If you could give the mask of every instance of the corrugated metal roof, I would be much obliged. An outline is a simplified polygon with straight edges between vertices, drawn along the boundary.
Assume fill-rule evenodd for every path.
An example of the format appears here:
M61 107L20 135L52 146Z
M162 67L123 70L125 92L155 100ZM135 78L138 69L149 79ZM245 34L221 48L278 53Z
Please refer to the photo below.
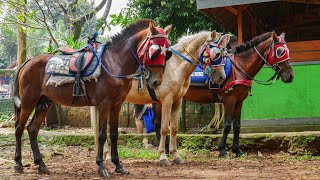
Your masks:
M232 6L245 4L249 4L265 2L277 1L279 0L197 0L197 9L202 9L215 8L219 7Z

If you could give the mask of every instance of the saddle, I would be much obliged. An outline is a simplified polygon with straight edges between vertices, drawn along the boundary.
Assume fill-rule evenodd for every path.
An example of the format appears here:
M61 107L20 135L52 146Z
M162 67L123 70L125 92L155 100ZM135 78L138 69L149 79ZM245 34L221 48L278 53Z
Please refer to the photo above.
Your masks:
M75 50L71 48L67 47L61 47L57 49L63 54L66 55L72 55L72 57L69 64L69 69L74 73L80 72L86 69L93 59L94 55L87 46L77 50Z
M83 80L82 79L81 72L85 70L90 64L94 58L94 54L93 53L88 46L87 46L77 50L75 50L71 48L67 47L61 47L58 49L62 54L67 55L72 55L72 56L69 63L69 70L74 74L75 78L75 82L73 88L73 97L72 104L76 103L78 101L79 97L82 97L86 95L85 85ZM97 49L95 48L100 44L96 43L91 43L93 49Z

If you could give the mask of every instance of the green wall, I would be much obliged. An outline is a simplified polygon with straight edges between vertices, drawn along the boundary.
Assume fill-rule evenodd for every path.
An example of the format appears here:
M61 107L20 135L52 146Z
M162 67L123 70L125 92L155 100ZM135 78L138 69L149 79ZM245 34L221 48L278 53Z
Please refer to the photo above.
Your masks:
M285 84L279 79L275 84L267 86L253 83L252 96L248 96L244 103L242 114L242 120L262 119L293 118L320 118L320 64L315 65L294 65L293 67L295 76L293 82L289 84ZM273 73L270 68L263 68L256 77L256 79L263 80L269 79Z

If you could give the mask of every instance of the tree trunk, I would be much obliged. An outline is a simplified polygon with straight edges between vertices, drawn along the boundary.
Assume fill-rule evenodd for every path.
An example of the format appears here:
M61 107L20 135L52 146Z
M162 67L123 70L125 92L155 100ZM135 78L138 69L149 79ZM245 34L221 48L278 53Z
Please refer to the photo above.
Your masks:
M23 28L23 27L19 25L18 28L18 36L17 40L18 42L17 59L17 71L21 66L26 60L26 32Z
M83 24L85 24L81 21L77 21L73 23L72 24L71 34L75 35L73 37L73 41L75 41L79 40L81 33Z

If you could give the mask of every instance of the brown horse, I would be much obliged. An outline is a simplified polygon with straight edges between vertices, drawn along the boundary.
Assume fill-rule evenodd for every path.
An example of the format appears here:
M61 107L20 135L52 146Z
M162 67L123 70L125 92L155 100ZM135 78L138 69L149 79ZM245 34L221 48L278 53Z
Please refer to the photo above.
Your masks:
M276 75L280 77L283 82L288 83L292 82L294 76L292 68L289 62L289 51L285 44L284 37L285 39L284 33L278 37L274 32L269 32L255 38L245 44L236 47L234 58L232 62L233 66L233 71L228 79L223 83L224 87L219 90L213 90L206 87L189 86L189 88L184 98L193 102L200 103L213 103L221 101L224 105L225 113L225 120L222 138L218 146L221 158L227 156L226 145L226 139L231 129L231 125L233 122L234 136L232 150L238 156L243 155L239 145L240 123L241 113L243 101L246 99L251 89L251 81L253 80L259 83L260 81L253 79L259 71L260 71L264 64L270 65L276 71ZM156 114L156 121L161 121L161 113L157 111ZM159 129L159 126L155 126L155 130ZM218 96L213 95L218 92ZM158 122L154 124L156 125L160 123Z
M15 83L15 112L17 120L15 126L16 145L15 160L16 164L14 168L16 172L23 173L23 166L21 160L21 137L23 133L25 125L33 109L35 109L35 113L31 121L27 127L34 157L35 164L39 165L38 172L49 174L48 170L42 159L38 146L37 137L39 129L47 114L49 109L53 102L61 104L65 106L72 106L76 107L88 105L83 98L72 105L72 92L73 84L66 84L56 87L52 85L46 85L49 76L45 71L46 63L54 56L50 55L39 55L23 65L19 71ZM103 147L107 137L106 131L108 123L110 126L111 146L112 160L116 167L115 172L126 174L128 172L119 161L117 148L118 130L118 120L120 109L131 87L132 78L117 78L113 77L105 71L101 72L97 82L92 82L86 81L85 84L88 98L93 106L98 107L99 117L99 148L96 161L100 175L107 177L110 176L103 162ZM141 20L128 26L119 33L113 37L111 45L106 47L101 62L110 73L118 75L126 75L134 74L139 66L138 60L135 55L141 44L146 47L144 42L152 42L151 38L158 39L162 39L163 44L157 44L162 47L169 44L166 35L170 30L172 26L167 26L160 35L159 28L155 28L155 22L151 20ZM164 66L149 66L146 63L146 68L151 72L150 76L147 80L151 88L155 88L161 84L164 70ZM158 56L165 58L167 51L162 51ZM148 55L148 49L144 51Z

